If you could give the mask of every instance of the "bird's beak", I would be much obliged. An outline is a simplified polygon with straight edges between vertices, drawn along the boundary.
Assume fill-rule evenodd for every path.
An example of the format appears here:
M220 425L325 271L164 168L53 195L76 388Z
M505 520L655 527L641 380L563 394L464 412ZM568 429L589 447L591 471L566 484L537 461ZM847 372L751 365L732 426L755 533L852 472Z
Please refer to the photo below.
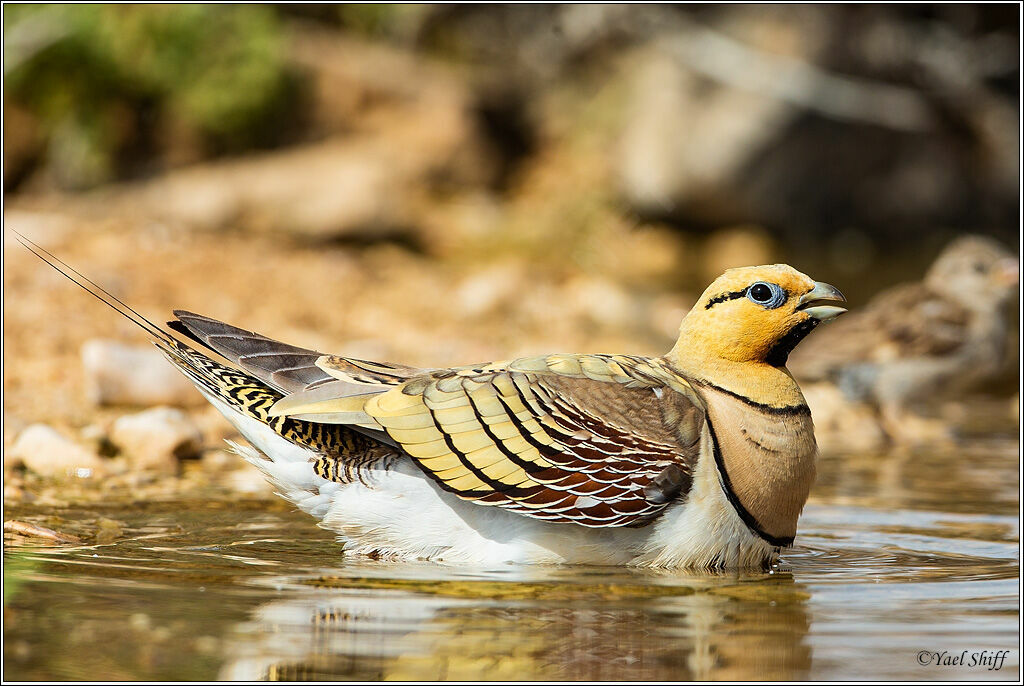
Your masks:
M806 313L811 317L820 321L828 321L848 311L842 306L818 304L822 302L846 302L846 299L840 291L832 285L821 282L815 282L814 288L799 298L797 309Z

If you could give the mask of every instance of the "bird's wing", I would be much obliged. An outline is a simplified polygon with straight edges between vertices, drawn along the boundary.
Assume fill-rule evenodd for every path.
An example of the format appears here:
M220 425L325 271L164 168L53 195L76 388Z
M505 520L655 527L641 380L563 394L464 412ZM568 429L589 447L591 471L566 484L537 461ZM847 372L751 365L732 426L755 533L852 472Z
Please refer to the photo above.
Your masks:
M961 305L934 292L922 284L904 284L882 293L863 309L853 312L813 335L797 349L787 365L798 379L817 380L830 378L841 369L854 365L878 364L900 359L944 355L955 351L967 341L970 313Z
M311 392L319 389L321 397L331 393L338 395L380 392L426 371L408 366L367 361L330 355L280 342L259 334L233 326L212 318L181 310L175 310L176 320L167 323L170 328L218 354L283 393Z
M477 367L438 371L413 379L366 402L363 410L445 490L483 505L498 506L538 518L597 527L634 526L649 522L690 486L705 417L704 404L686 381L656 360L623 356L593 355L551 355Z

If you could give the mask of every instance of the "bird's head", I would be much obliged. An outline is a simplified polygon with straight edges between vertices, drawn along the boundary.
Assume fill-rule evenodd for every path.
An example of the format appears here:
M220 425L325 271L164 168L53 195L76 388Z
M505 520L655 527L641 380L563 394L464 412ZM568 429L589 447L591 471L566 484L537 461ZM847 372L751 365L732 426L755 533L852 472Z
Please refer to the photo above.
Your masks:
M836 303L845 301L845 297L834 286L819 282L785 264L729 269L708 287L684 319L680 328L680 338L673 352L736 362L761 362L783 368L792 349L821 322L832 319L847 311Z
M955 240L946 247L930 268L925 280L929 288L961 303L971 310L987 310L1000 307L1007 303L1017 290L1019 278L1019 260L995 240L979 235L968 235Z

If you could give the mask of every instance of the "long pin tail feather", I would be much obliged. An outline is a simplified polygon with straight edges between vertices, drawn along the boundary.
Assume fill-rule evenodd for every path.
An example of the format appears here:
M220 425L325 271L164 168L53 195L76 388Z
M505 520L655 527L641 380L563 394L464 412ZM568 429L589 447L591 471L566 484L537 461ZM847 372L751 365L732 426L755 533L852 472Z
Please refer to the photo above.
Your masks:
M152 321L70 265L15 230L11 231L23 246L66 278L100 301L138 326L153 338L156 345L179 369L192 379L205 387L209 387L209 380L203 377L202 368L193 357L188 348Z
M177 341L169 336L167 332L145 317L101 286L45 249L18 232L11 230L17 240L27 249L75 284L134 323L161 342L174 346Z

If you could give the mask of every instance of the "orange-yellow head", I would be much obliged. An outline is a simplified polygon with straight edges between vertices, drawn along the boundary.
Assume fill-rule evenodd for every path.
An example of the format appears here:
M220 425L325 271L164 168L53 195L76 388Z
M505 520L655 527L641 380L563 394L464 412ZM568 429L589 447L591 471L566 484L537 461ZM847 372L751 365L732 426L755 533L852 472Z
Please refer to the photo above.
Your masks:
M819 282L785 264L729 269L709 286L681 323L679 341L670 355L693 360L766 363L775 367L783 367L792 349L820 323L844 313L846 309L835 304L846 300L834 286Z

